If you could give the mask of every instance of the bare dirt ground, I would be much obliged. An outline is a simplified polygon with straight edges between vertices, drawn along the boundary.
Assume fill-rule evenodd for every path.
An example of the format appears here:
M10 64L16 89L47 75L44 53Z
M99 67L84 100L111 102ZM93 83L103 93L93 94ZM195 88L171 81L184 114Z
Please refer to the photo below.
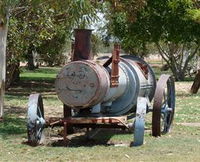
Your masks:
M200 127L200 123L177 123L175 124L180 125L192 127Z
M191 82L186 83L184 82L176 82L175 85L176 87L176 91L180 91L181 93L181 91L186 93L190 93L190 90L193 83Z

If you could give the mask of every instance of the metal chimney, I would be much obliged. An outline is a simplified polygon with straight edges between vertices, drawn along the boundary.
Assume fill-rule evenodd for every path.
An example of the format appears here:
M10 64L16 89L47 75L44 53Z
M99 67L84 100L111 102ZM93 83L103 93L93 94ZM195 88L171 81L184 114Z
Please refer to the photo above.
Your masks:
M88 29L75 29L75 38L74 53L72 57L72 61L85 60L89 60L93 59L93 56L91 52L91 38L92 30Z

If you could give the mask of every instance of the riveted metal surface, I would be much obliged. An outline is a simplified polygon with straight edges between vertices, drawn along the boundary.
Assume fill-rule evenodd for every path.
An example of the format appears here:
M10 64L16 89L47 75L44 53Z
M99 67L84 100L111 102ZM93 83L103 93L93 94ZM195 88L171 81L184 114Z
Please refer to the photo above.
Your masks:
M85 108L96 105L97 104L103 100L103 98L107 92L110 85L109 82L109 75L107 71L101 66L97 64L92 61L76 61L68 64L64 67L62 69L58 75L56 79L56 91L60 100L65 104L68 106L78 108Z
M137 101L137 97L139 92L139 89L140 85L138 76L135 70L132 65L127 62L126 59L122 59L122 57L120 62L121 70L122 68L125 73L127 78L127 84L125 92L119 97L114 101L112 103L111 109L109 113L111 113L108 115L122 115L127 114L132 108L132 111L136 111L133 108L135 104L136 106Z
M125 60L135 69L136 73L137 77L138 75L140 85L138 85L139 87L139 92L138 96L143 97L147 97L151 88L150 86L149 88L148 81L148 80L141 69L135 61L128 59Z
M106 95L104 99L104 102L111 102L118 98L118 97L122 96L128 87L128 76L126 72L126 69L121 65L119 65L119 76L120 76L118 80L118 86L116 87L111 87ZM108 68L107 69L108 71L112 71Z
M148 77L144 79L147 79L148 81L148 85L150 86L149 88L149 92L148 96L150 101L152 101L153 98L155 93L156 85L156 80L155 75L152 68L143 60L140 58L136 56L130 55L125 55L121 56L121 57L127 60L129 60L129 63L131 60L134 66L137 62L142 64L148 68L146 69L145 68L144 75L143 73L144 77L139 77L140 81L142 81L142 79L140 79L146 77L147 74L146 73L147 71L146 70L148 70ZM141 87L142 89L145 85L146 88L147 84L146 83L144 84L141 83ZM140 74L142 72L141 70ZM134 62L136 63L133 63Z

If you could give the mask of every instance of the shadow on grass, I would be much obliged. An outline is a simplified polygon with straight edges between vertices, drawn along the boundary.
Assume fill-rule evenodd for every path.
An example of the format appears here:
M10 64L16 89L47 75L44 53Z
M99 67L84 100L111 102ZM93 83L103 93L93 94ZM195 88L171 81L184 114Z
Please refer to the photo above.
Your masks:
M26 115L27 111L27 109L20 107L8 107L10 108L6 107L4 111L7 113L5 114L10 114L5 116L13 115L15 116L24 115L22 116Z
M116 129L101 129L101 130L95 137L91 138L90 138L86 135L82 135L76 136L71 138L67 144L65 144L63 140L59 140L52 143L50 146L57 147L91 147L99 145L100 146L109 146L122 143L120 141L119 139L117 142L111 139L114 135L122 135L133 134L129 132L124 130ZM125 143L124 140L123 143Z
M28 100L28 96L32 93L41 93L51 95L55 95L54 85L56 73L59 71L59 68L45 68L41 68L34 71L28 71L25 69L22 70L25 71L21 73L20 81L19 82L15 84L6 91L5 102L7 106L5 109L5 114L3 122L0 122L0 136L4 139L6 139L13 135L18 135L23 134L27 132L26 127L26 121L25 117L27 113L27 109L25 107L27 106Z
M54 80L49 81L47 80L44 81L40 80L34 81L36 80L32 81L34 80L26 81L23 80L21 81L16 85L15 85L10 88L9 89L6 93L8 96L9 97L10 95L10 98L15 97L13 98L18 97L28 97L31 93L35 92L33 93L51 93L55 94L54 84Z

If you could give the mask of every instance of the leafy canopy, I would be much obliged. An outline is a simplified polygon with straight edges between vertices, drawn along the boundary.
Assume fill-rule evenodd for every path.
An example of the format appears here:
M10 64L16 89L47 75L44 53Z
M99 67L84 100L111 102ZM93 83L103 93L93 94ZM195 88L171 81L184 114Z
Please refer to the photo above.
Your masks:
M118 12L114 12L108 15L110 32L121 40L125 48L129 50L133 49L135 47L140 47L147 42L157 42L161 41L168 42L168 41L176 43L190 42L194 42L199 43L200 41L200 23L199 25L200 18L199 14L200 12L199 7L195 1L191 0L152 0L147 2L146 6L138 12L136 19L134 22L127 19L127 13L122 10Z

